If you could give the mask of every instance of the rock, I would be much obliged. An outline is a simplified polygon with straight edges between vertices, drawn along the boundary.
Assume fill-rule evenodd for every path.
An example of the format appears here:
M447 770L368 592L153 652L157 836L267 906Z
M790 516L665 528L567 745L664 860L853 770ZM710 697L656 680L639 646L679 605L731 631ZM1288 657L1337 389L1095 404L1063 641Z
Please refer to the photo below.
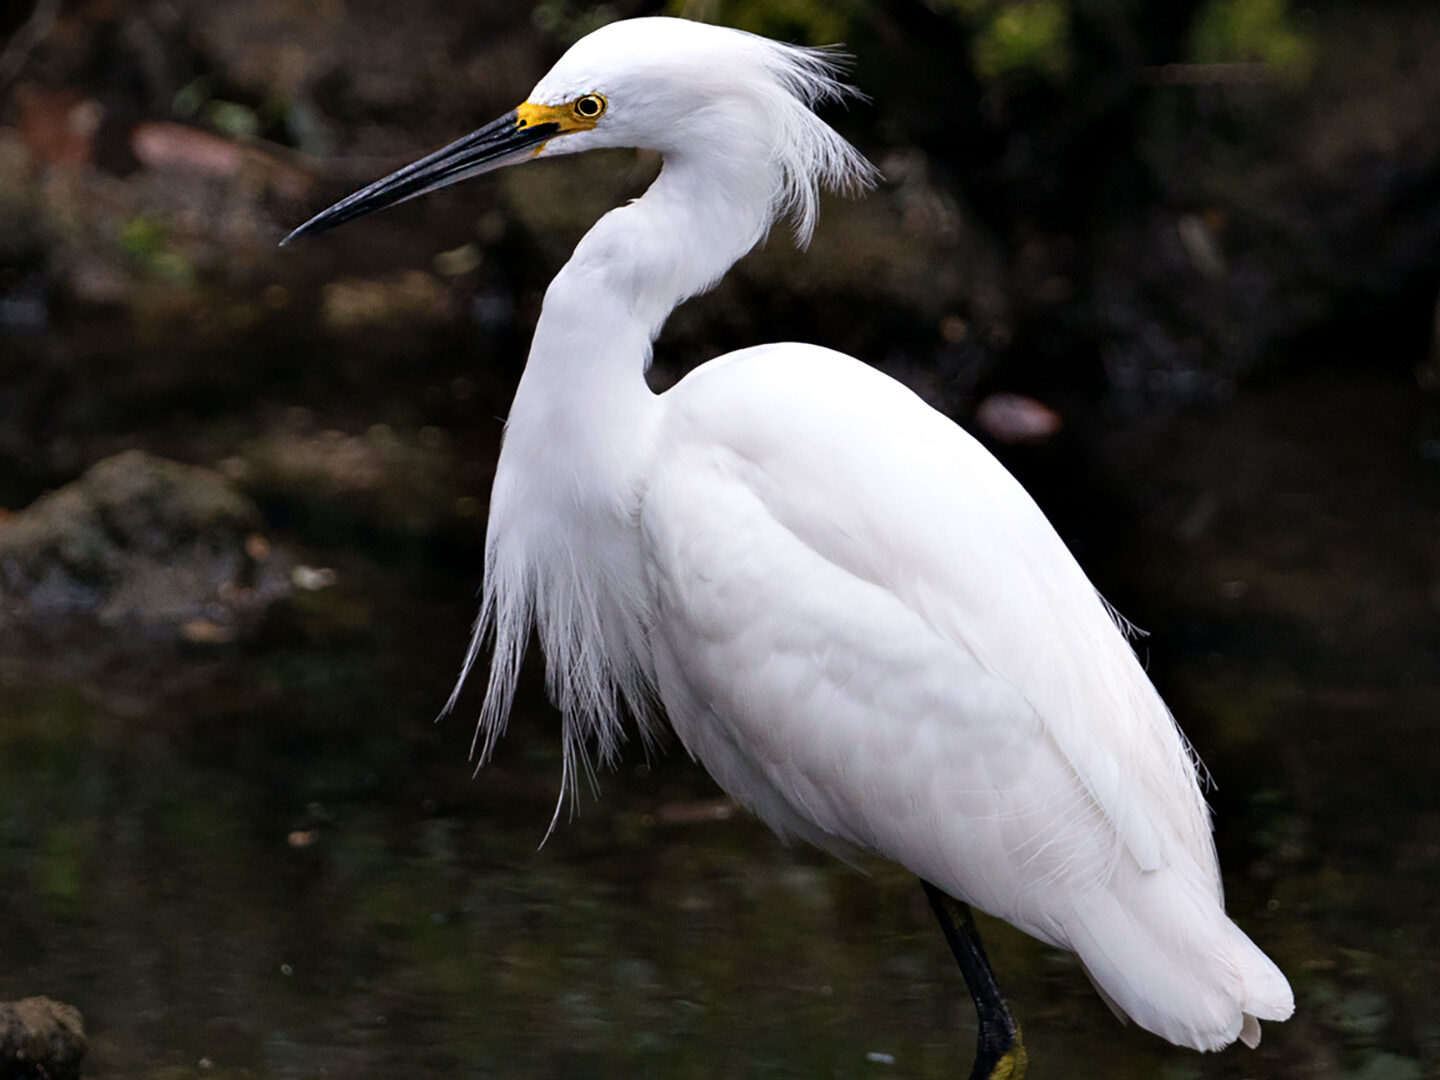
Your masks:
M81 1013L72 1006L43 997L32 997L13 1003L0 1003L0 1077L4 1080L71 1080L80 1076L80 1067L88 1047Z
M379 423L358 434L316 427L314 414L295 408L267 432L245 444L240 455L222 462L220 467L266 505L290 505L312 533L338 540L355 530L391 538L429 538L453 529L472 540L480 510L464 501L472 491L488 489L488 475L466 477L444 431L431 427L405 433ZM322 588L334 582L315 578L314 571L302 570L293 580L301 589Z
M975 426L996 440L1008 444L1036 444L1046 442L1063 428L1063 420L1059 413L1045 404L1025 395L1010 393L995 393L987 396L980 402L975 411Z
M257 508L218 473L131 450L99 462L76 481L37 500L27 509L0 522L0 630L20 626L62 629L78 619L153 641L157 638L205 644L230 640L269 602L290 592L288 561L256 534L262 523Z
M377 279L345 278L327 283L322 290L321 317L326 330L339 335L390 333L416 325L443 324L456 318L442 285L434 276L419 270L411 270Z

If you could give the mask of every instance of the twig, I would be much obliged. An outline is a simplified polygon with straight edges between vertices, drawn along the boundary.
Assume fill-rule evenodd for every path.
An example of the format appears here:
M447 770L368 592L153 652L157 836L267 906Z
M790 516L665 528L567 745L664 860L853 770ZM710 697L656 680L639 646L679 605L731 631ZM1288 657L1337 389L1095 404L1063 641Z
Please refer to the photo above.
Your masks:
M1256 85L1273 81L1265 64L1248 62L1230 62L1226 63L1172 63L1146 68L1145 73L1149 81L1158 85Z

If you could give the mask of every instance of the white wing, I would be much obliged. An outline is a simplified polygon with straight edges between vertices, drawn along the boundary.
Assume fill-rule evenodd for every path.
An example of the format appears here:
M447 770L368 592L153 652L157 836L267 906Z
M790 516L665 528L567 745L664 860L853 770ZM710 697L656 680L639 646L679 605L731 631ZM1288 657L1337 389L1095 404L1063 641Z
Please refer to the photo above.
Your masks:
M1249 1004L1233 937L1270 965L1223 914L1208 818L1183 739L1097 594L1030 497L978 443L899 384L845 356L805 345L749 349L703 366L665 395L665 418L641 512L642 545L657 612L650 634L659 692L682 740L725 787L778 829L835 849L853 846L880 854L1043 939L1078 951L1098 984L1141 1024L1179 1042L1210 1047L1234 1040ZM1165 933L1165 905L1182 902L1206 912L1201 949L1220 953L1217 975L1183 953L1195 943L1161 941L1142 971L1127 954ZM1183 1019L1152 997L1192 998ZM1178 978L1171 970L1181 958L1198 972ZM1163 909L1136 915L1131 896ZM1260 1016L1282 1008L1256 1003Z

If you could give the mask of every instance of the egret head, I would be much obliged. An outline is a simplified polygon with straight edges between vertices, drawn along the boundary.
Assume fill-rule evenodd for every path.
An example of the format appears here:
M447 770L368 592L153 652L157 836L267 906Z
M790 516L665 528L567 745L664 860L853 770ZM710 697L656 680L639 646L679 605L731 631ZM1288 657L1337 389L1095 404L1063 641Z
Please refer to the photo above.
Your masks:
M284 242L326 229L461 180L539 156L553 156L604 147L635 147L658 150L668 158L691 157L761 177L774 214L791 213L802 243L812 231L819 187L854 190L874 182L874 169L811 110L814 105L855 93L837 79L837 60L834 53L785 45L743 32L679 19L656 17L609 23L573 45L516 109L463 138L350 195L297 228Z

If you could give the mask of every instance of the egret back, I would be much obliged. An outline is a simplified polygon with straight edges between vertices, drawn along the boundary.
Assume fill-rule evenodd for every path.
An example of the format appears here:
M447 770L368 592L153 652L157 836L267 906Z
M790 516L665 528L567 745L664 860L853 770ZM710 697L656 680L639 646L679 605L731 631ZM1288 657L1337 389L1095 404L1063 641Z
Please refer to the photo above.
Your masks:
M1154 869L1182 850L1219 887L1207 815L1185 742L1108 611L1054 530L1019 484L970 436L898 383L847 357L809 346L779 345L744 351L702 367L664 396L666 411L654 468L667 493L690 487L692 504L737 487L774 526L775 552L757 551L754 560L778 559L786 537L793 537L804 553L903 607L916 621L915 631L945 642L980 676L1014 692L1014 712L1037 721L1108 822L1117 847L1103 855L1107 867L1119 858L1121 845L1142 870ZM641 508L647 526L658 511L651 493ZM691 546L705 542L694 528L685 531ZM712 578L725 574L718 566L705 571Z
M778 344L744 351L703 366L667 394L652 479L641 505L642 538L657 616L650 638L661 697L684 743L730 791L779 830L826 846L873 851L1049 942L1077 951L1110 1000L1143 1025L1177 1042L1208 1050L1235 1040L1251 1014L1273 1019L1291 1008L1285 979L1224 914L1207 814L1186 744L1105 605L1030 497L981 446L899 384L845 356L808 346Z

